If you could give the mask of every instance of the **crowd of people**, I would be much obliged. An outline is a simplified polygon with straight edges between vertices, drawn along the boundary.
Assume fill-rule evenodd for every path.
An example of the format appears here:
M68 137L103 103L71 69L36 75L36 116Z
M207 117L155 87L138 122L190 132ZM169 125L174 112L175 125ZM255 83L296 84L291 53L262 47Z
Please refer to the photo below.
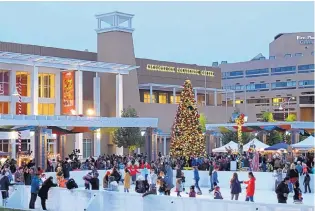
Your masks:
M209 172L210 183L209 192L213 194L213 199L223 199L220 189L219 182L219 171L230 171L230 161L238 159L234 154L211 154L205 158L191 157L190 159L180 158L172 158L168 156L163 156L159 153L158 158L154 161L149 162L146 154L137 154L125 156L111 155L104 155L97 158L90 157L81 163L79 159L68 158L61 160L58 158L47 161L47 172L56 172L57 183L55 184L52 177L46 178L44 171L40 168L35 166L34 159L19 166L14 159L9 159L1 166L0 185L4 205L9 195L9 186L13 184L16 185L31 185L31 197L29 208L34 210L35 202L38 195L41 199L42 209L46 210L46 201L48 198L48 192L51 187L58 187L71 189L78 188L75 181L70 176L71 171L87 170L88 173L83 177L85 189L99 190L101 184L104 190L114 191L118 191L121 183L124 187L124 192L128 193L133 184L136 192L145 196L152 194L161 195L170 195L171 191L175 191L180 198L183 193L193 197L203 194L199 185L200 178L199 173L200 170ZM293 198L296 203L301 203L303 199L298 177L303 177L304 193L311 192L310 183L311 178L309 174L314 171L314 157L309 153L305 155L296 156L291 163L285 156L269 156L260 154L259 159L260 167L260 171L273 171L275 179L275 190L279 203L286 203L290 192L294 194ZM247 181L239 181L237 172L233 173L233 176L230 181L231 197L232 200L238 200L241 192L241 184L247 184L245 201L254 201L255 187L256 180L253 172L249 171ZM193 173L194 184L186 191L185 186L186 179L184 174L183 169L191 169ZM250 160L250 156L244 156L242 166L247 167ZM99 174L98 170L107 170L105 175L100 183ZM175 185L173 182L173 171L175 168L176 176Z

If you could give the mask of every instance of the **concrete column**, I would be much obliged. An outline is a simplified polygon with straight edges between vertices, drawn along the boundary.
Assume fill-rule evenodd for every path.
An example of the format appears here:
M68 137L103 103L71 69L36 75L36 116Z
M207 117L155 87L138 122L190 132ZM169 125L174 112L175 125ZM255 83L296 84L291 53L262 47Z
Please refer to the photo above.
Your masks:
M56 72L55 77L55 103L56 101L55 106L55 115L61 115L61 96L60 98L61 94L61 72Z
M233 107L235 107L235 90L233 93Z
M195 94L194 92L195 96L195 100L197 104L198 102L198 98L197 97L198 93L197 89L194 90Z
M35 132L31 131L30 134L30 151L32 152L32 156L34 156L35 152Z
M214 93L214 106L217 106L217 90L215 90Z
M163 145L163 154L165 157L166 153L166 136L164 136Z
M83 75L82 71L76 71L75 74L75 109L77 114L83 114ZM83 151L83 134L81 133L75 135L75 149L79 149L80 151L79 155L81 155L80 159L81 157L82 159Z
M153 103L153 92L152 85L150 85L150 103Z
M121 117L121 113L123 109L123 80L122 75L118 74L117 76L116 74L116 117ZM117 146L116 149L116 154L121 155L123 155L123 147L118 148Z
M173 88L173 104L176 104L176 88Z
M31 114L34 115L38 115L38 90L39 86L38 77L38 67L36 66L33 67L33 72L31 74L31 107Z
M16 104L17 98L16 96L12 96L12 95L15 91L17 87L16 86L16 72L15 70L11 70L10 73L10 94L11 98L10 107L10 114L16 114Z
M93 96L94 102L94 106L95 116L101 116L100 113L100 76L99 78L96 72L96 75L93 80L93 90L94 98ZM100 145L101 137L101 133L100 129L99 129L94 132L94 156L96 157L100 156L101 152L101 143Z
M61 135L60 138L60 149L59 154L60 152L61 159L65 159L66 155L65 157L65 148L66 136L65 135Z
M16 159L16 139L14 138L15 134L12 134L13 138L12 136L12 139L10 139L11 147L11 158ZM11 132L14 133L16 132Z

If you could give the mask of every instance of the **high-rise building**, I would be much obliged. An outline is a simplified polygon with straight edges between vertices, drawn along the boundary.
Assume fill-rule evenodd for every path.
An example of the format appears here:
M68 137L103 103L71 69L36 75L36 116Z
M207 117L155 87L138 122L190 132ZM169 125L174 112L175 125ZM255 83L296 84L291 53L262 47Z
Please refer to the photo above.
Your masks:
M273 112L275 120L282 121L290 114L296 114L297 120L306 121L314 121L314 32L303 32L299 33L282 33L274 37L274 39L269 45L269 57L259 54L249 61L234 63L223 62L219 65L222 73L222 85L224 89L228 89L235 90L237 107L249 117L249 121L260 121L262 117L262 113L266 111ZM228 97L227 102L231 104Z

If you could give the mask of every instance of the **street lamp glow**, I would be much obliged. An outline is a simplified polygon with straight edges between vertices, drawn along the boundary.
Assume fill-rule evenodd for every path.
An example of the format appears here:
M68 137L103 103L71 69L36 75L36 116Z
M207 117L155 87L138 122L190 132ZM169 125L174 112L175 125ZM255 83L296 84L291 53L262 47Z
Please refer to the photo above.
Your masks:
M87 111L87 115L90 116L94 115L94 113L95 113L93 109L88 109Z
M74 109L70 109L72 110L70 111L72 115L76 115L76 111Z
M283 108L281 104L279 107L279 110L283 110Z

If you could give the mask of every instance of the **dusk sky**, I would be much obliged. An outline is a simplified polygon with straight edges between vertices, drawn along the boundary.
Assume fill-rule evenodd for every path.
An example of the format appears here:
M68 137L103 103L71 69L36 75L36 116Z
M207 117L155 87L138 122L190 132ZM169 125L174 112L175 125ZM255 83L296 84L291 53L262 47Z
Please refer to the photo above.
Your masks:
M117 11L134 14L133 25L134 29L134 41L136 57L203 65L210 65L215 61L227 60L228 62L247 61L262 52L267 57L269 44L278 33L289 32L307 32L314 31L314 2L244 2L240 3L234 2L114 2L70 2L66 3L60 2L34 2L30 3L22 2L0 2L0 41L12 42L70 49L96 51L96 34L95 30L97 23L94 14Z

